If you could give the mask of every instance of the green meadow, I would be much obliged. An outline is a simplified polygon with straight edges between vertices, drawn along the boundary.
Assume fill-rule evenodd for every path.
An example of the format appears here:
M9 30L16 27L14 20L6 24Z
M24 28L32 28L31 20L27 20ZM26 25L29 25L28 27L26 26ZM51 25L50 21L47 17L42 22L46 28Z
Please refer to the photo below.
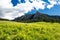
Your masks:
M8 21L0 21L0 40L60 40L60 24L58 23L53 23L45 22L41 22L27 23L16 22Z

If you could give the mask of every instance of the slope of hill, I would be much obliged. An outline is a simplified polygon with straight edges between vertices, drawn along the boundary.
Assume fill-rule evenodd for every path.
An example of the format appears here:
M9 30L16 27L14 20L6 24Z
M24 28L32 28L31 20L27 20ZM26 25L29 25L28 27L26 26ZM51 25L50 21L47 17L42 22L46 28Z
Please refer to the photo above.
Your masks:
M6 21L10 21L7 19L0 18L0 20Z
M27 14L20 17L14 19L14 21L27 22L37 22L41 21L48 22L60 22L60 16L52 16L45 14L39 13L38 11L34 14Z
M60 40L60 24L58 23L49 23L43 22L29 23L20 23L7 21L0 21L0 40Z

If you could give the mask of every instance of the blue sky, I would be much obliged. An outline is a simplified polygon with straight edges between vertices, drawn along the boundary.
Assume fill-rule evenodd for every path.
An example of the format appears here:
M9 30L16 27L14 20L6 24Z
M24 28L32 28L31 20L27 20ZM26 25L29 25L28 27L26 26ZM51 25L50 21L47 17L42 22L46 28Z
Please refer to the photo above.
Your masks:
M37 12L35 11L40 11L38 12L50 15L59 15L60 17L60 0L0 0L0 18L3 18L10 19L10 20L15 18L18 17L19 17L25 14L26 13L30 13L28 14L32 13L30 14ZM5 1L6 1L6 2L5 3Z
M50 9L46 8L43 10L39 9L39 12L44 13L50 15L59 15L60 17L60 5L53 5L55 6Z

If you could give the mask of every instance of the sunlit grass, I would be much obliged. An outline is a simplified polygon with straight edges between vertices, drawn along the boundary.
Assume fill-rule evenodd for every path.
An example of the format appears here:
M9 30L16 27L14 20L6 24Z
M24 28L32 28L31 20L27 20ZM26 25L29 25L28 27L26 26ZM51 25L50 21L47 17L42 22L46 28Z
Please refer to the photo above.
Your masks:
M60 40L60 24L58 23L49 23L43 22L29 23L23 23L19 22L18 24L18 22L4 21L0 21L0 40Z

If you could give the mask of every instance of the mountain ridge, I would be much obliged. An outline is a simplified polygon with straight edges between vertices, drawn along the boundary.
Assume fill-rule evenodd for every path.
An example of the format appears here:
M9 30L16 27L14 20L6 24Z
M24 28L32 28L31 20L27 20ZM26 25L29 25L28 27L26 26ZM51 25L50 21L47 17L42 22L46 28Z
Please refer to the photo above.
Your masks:
M60 16L52 16L45 14L43 14L37 11L35 14L26 14L20 17L15 18L13 21L22 22L37 22L41 21L48 22L60 22Z

